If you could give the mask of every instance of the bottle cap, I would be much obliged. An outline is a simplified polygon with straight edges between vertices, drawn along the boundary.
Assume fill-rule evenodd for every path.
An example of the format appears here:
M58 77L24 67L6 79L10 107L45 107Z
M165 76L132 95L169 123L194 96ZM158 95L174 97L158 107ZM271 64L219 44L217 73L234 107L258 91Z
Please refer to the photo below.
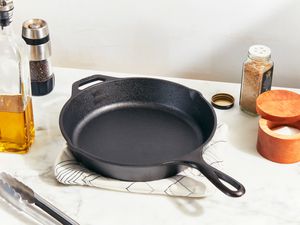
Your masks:
M7 26L12 22L13 10L14 9L13 2L12 0L0 0L0 26L3 27Z
M1 12L8 11L12 10L14 8L13 3L13 1L11 0L0 0L0 10Z
M232 108L234 104L234 97L232 95L225 93L218 93L214 95L213 95L211 99L211 102L214 107L219 109L223 109L223 110Z
M249 48L248 53L249 57L253 59L270 59L271 55L271 49L269 47L262 45L254 45Z

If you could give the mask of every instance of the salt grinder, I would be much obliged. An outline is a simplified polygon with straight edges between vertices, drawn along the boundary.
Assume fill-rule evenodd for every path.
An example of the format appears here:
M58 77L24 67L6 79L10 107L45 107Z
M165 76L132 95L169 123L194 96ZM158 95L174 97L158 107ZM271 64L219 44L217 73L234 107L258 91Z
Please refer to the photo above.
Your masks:
M39 19L31 19L24 22L22 28L22 37L26 43L29 47L29 63L30 69L31 83L32 95L36 96L40 96L45 95L49 93L53 90L54 86L55 78L52 68L50 57L51 57L51 47L49 34L49 30L46 21Z

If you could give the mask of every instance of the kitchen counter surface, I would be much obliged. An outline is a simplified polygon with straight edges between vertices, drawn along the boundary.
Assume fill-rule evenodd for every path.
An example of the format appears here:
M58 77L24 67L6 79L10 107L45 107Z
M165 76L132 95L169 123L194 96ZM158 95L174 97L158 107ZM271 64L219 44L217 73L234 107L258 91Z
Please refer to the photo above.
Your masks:
M238 107L239 91L239 84L182 79L165 78L182 84L200 91L208 99L217 92L227 92L232 94L236 99L234 108L225 111L216 110L218 120L229 125L229 140L230 148L224 150L224 171L242 183L246 188L246 194L240 198L230 198L217 190L212 196L198 199L124 193L89 187L67 186L58 183L54 178L53 169L54 160L65 145L65 142L59 130L58 120L60 109L70 96L71 84L78 79L94 74L94 71L60 68L55 68L56 82L55 90L47 96L33 98L36 134L35 141L29 153L25 155L0 153L0 171L5 171L15 176L70 216L83 225L115 225L120 224L127 225L158 225L163 224L178 225L187 224L192 225L247 224L263 225L267 224L278 225L300 225L300 164L281 164L270 162L259 155L256 150L257 127L258 117L251 117L241 112ZM8 205L0 198L0 220L2 225L35 224L32 220ZM103 73L112 76L129 76L129 74ZM300 94L300 90L294 90Z

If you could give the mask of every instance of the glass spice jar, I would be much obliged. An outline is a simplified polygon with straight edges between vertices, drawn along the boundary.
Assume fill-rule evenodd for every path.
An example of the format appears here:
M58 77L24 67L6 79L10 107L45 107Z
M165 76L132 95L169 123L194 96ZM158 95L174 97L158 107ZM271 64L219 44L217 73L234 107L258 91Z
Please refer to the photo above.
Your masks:
M247 59L243 62L243 70L241 83L240 96L240 100L239 102L241 110L251 115L257 115L256 108L256 100L258 96L262 93L271 89L273 72L274 63L271 59L271 51L269 47L262 45L254 45L249 48L248 55Z

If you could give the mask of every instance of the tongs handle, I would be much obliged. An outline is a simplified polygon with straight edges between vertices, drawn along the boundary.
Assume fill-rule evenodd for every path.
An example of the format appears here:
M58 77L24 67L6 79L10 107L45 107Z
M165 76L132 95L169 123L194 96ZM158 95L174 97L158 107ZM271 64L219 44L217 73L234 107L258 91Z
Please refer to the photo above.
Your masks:
M55 219L55 218L39 208L34 204L24 204L21 206L16 208L18 209L25 213L33 219L40 224L45 225L61 225L62 223Z
M64 225L79 225L79 223L78 223L61 211L54 206L43 198L35 193L34 195L36 202L35 200L35 205L51 216L59 222Z

